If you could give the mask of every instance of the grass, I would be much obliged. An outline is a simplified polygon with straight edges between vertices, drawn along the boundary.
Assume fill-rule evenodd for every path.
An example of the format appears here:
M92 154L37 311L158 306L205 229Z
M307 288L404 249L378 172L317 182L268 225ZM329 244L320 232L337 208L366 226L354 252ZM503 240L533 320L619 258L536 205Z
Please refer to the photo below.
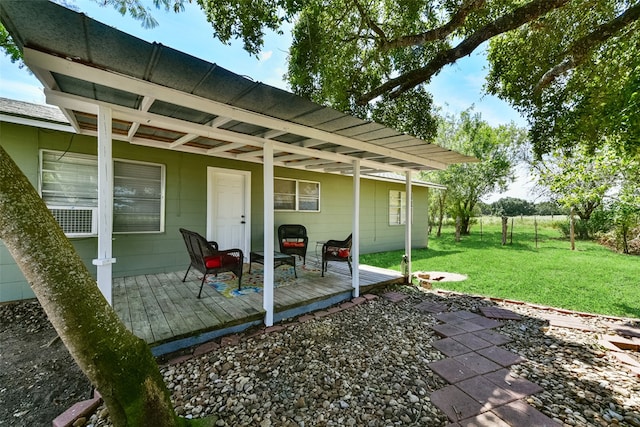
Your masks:
M412 271L443 271L468 275L468 279L461 282L434 282L434 287L466 293L501 298L519 300L537 304L585 312L627 317L640 318L640 257L618 254L593 242L576 241L576 251L571 251L569 242L561 238L560 233L551 226L551 222L540 221L538 225L538 243L536 248L533 220L519 219L514 220L513 243L501 246L501 225L483 221L481 235L479 224L475 225L471 235L462 237L461 242L455 242L453 228L445 228L440 238L430 237L429 249L413 249L412 254ZM361 263L400 271L400 262L403 251L389 252L361 255Z

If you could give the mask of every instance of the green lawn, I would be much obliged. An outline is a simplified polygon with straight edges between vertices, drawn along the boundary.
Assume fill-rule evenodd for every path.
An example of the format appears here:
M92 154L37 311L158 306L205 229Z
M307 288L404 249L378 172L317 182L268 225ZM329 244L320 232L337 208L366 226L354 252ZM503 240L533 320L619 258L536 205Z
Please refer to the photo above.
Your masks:
M617 254L595 243L582 241L576 241L576 251L571 251L569 243L548 223L538 227L538 247L536 248L534 228L531 221L516 219L513 234L513 244L501 245L500 225L487 223L486 218L480 235L480 225L475 225L470 236L463 236L460 242L455 242L452 228L445 228L440 238L430 237L429 249L417 249L412 251L412 271L442 271L460 273L468 276L467 280L460 282L434 282L434 287L479 295L518 300L555 307L593 313L640 318L640 257ZM400 262L403 251L361 255L361 263L400 271Z

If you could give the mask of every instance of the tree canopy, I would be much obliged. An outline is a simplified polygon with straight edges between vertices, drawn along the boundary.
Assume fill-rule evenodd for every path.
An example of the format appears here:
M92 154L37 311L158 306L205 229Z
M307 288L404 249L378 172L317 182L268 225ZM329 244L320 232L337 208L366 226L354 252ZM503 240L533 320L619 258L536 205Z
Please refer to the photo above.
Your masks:
M538 157L557 148L568 148L583 144L592 152L605 143L632 157L640 154L640 58L637 54L640 48L640 2L634 1L598 0L587 3L579 1L572 2L546 16L490 41L489 56L490 70L487 87L490 92L506 100L529 119L531 126L530 134L534 149Z

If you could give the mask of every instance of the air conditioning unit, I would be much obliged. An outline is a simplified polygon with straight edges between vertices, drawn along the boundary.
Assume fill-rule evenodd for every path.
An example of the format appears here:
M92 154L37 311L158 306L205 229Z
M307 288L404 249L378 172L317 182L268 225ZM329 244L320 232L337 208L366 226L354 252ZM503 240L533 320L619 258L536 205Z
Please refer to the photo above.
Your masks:
M93 236L97 235L97 208L85 207L67 207L49 206L49 209L65 233L69 237Z

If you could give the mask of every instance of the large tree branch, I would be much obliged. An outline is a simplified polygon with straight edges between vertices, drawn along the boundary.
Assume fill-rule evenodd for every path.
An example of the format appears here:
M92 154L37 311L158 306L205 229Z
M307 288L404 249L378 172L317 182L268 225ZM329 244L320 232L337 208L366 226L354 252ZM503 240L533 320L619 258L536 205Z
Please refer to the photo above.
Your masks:
M640 4L631 7L614 19L597 27L595 30L575 41L565 53L561 62L550 69L540 78L534 89L534 93L538 93L543 89L547 87L560 76L570 70L577 67L589 58L592 50L607 40L614 36L620 31L640 18Z
M441 26L419 34L414 34L401 37L391 40L382 39L380 43L380 48L383 52L398 48L417 45L422 45L428 42L444 39L465 22L467 16L473 11L481 8L486 2L486 0L470 0L461 6L459 10L454 14L448 22Z
M354 3L360 14L362 19L367 25L370 29L380 37L383 42L386 40L386 36L383 30L371 19L362 6L358 0L354 0Z
M385 93L390 93L393 98L428 80L443 67L471 53L482 43L495 36L514 29L566 4L570 0L535 0L499 18L475 32L455 47L441 52L434 57L428 64L423 67L410 71L388 81L361 96L357 102L362 105Z

